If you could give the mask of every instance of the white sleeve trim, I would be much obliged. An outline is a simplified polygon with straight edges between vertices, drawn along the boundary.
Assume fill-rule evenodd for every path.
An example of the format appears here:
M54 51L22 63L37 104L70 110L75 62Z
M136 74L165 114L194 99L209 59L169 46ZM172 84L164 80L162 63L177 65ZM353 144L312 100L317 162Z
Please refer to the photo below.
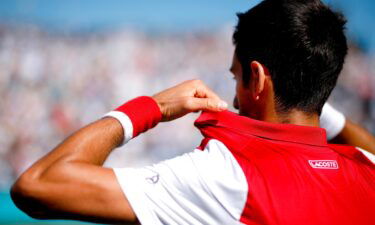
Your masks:
M356 147L356 149L363 153L369 160L375 164L375 155L365 150L358 147Z
M124 131L124 139L122 144L120 145L123 145L133 138L133 127L132 123L130 119L125 113L118 111L112 111L104 115L104 117L112 117L118 120L122 126Z
M204 150L205 151L197 150L172 159L161 162L155 165L137 169L129 168L113 168L117 179L122 189L141 224L240 224L241 216L247 200L248 190L247 180L245 175L237 161L224 144L216 140L210 140Z
M327 139L330 140L334 138L341 132L345 125L345 120L346 122L345 116L340 112L333 108L330 104L326 103L323 107L322 112L320 118L320 125L321 127L326 129L327 133Z

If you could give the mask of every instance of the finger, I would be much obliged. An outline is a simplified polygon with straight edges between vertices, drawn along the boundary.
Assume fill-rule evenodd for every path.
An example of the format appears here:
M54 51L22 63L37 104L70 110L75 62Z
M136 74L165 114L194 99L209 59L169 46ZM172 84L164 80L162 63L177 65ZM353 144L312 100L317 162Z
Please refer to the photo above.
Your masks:
M225 110L227 109L228 105L227 103L219 99L209 98L190 98L188 102L187 107L189 111L197 111L201 110L206 111L220 111Z
M217 100L221 100L219 96L209 88L205 85L204 84L200 85L200 86L196 88L196 92L195 97L202 98L211 98Z

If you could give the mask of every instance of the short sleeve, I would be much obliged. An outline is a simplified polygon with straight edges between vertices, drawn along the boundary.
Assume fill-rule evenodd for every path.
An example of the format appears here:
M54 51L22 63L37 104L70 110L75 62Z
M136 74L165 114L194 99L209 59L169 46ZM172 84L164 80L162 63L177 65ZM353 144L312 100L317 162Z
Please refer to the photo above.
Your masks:
M161 162L155 165L137 169L133 168L115 168L114 171L121 187L135 213L142 224L238 224L247 198L248 188L246 178L241 168L231 153L224 144L216 140L210 140L203 151L197 150L172 159Z

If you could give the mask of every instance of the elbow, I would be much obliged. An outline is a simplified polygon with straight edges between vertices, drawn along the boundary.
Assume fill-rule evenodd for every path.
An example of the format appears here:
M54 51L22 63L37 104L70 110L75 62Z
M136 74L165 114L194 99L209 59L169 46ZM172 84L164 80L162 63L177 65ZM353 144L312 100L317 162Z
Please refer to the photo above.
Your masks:
M30 176L27 172L23 174L18 179L13 185L10 191L11 198L15 205L21 210L29 216L35 219L43 219L47 218L47 215L43 209L43 205L41 200L42 196L40 195L41 191L41 184L38 178Z
M22 174L16 181L13 185L10 191L11 198L16 206L23 211L26 204L24 204L28 202L32 199L32 195L33 191L32 188L35 184L34 183L29 177L27 174Z

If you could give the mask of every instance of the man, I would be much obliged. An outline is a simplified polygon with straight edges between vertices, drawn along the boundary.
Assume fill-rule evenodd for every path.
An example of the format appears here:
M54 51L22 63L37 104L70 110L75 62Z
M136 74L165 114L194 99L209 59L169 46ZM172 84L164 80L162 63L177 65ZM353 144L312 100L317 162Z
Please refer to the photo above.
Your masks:
M325 130L319 127L319 115L326 100L334 87L347 51L342 19L319 1L266 0L244 14L239 14L239 21L233 37L236 48L231 69L237 84L234 104L240 115L225 110L227 105L199 80L188 81L150 97L140 97L126 103L99 120L79 130L38 161L19 178L12 188L12 196L17 206L35 218L63 218L107 223L128 222L139 222L145 224L371 224L375 219L373 211L375 207L375 168L372 154L349 146L327 144ZM191 112L204 111L195 123L205 137L198 149L182 156L140 169L127 168L111 169L101 166L113 149L151 128L161 121L171 121ZM345 119L341 114L326 106L322 115L329 137L339 135L337 139L374 152L374 136Z

